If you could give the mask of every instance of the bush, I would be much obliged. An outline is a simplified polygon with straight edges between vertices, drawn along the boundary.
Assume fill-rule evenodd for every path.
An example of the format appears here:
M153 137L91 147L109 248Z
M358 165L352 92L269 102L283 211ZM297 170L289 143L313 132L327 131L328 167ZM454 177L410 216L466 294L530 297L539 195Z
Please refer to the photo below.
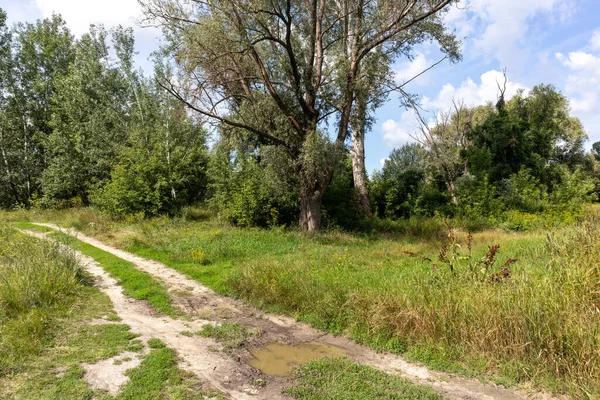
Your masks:
M328 187L323 199L322 206L323 215L322 216L324 224L329 227L339 227L347 229L355 229L361 224L363 217L357 198L353 183L353 176L351 159L347 158L340 166L335 173L331 183Z
M579 169L572 173L566 168L561 168L560 177L560 183L556 185L550 197L550 202L562 208L572 210L580 210L584 204L597 200L596 195L594 192L595 184L593 180L586 177Z
M490 183L487 177L479 178L472 175L465 175L459 179L457 183L458 213L468 217L492 217L497 216L503 211L504 207L502 200L497 197L497 193L496 186Z
M211 181L209 186L213 196L209 201L209 206L223 219L235 225L248 227L253 226L265 227L269 226L293 224L296 220L299 210L296 186L281 178L281 174L277 172L277 165L285 165L279 158L281 154L268 148L263 148L259 158L242 151L236 152L232 159L233 152L223 146L218 149L211 159L209 174Z
M510 178L500 182L499 189L500 198L507 209L513 210L517 210L529 213L539 212L545 209L548 204L548 196L546 187L541 184L539 180L532 176L529 169L523 168L517 174L513 174Z

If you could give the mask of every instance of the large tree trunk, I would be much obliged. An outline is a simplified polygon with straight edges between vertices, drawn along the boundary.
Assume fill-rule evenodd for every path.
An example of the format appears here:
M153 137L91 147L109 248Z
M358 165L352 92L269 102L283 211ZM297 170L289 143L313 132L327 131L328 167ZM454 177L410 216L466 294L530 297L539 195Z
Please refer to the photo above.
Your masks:
M300 207L300 221L299 219L300 226L303 231L312 232L319 230L321 226L321 214L322 192L321 190L314 190L307 188L302 188L301 192Z
M372 215L371 208L370 199L367 186L367 179L365 163L365 148L366 114L366 100L359 96L356 101L356 108L354 117L352 120L352 142L351 153L353 176L354 186L359 205L363 216L370 219Z

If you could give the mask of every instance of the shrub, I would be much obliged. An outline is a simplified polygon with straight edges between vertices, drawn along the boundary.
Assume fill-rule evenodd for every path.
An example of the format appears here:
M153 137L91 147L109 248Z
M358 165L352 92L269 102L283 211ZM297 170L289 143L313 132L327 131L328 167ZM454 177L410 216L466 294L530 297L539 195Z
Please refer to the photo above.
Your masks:
M482 178L478 178L472 175L467 175L460 178L457 183L458 213L470 217L487 217L499 215L504 210L504 205L501 200L497 197L497 191L496 186L490 183L486 175Z
M542 211L547 207L548 196L546 187L541 184L539 180L532 176L529 169L523 168L518 173L511 175L510 178L500 182L499 191L500 198L507 209L516 210L531 213Z
M211 181L209 186L213 196L209 201L209 207L223 219L235 225L248 227L253 226L267 227L268 226L293 224L296 220L298 213L297 187L282 178L281 174L277 172L278 166L285 168L285 163L280 160L281 154L268 148L263 148L260 159L244 151L233 152L223 146L218 148L215 154L211 158L209 174Z

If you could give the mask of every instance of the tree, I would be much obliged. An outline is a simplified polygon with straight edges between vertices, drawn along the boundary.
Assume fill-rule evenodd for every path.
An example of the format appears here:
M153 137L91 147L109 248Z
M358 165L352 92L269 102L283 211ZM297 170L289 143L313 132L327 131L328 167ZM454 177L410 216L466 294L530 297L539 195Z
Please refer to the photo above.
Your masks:
M41 195L41 175L47 164L47 140L52 130L50 123L52 112L51 100L55 94L57 82L66 74L73 57L72 46L73 38L61 17L57 16L30 24L17 24L9 34L5 26L5 15L2 11L2 66L2 125L0 137L0 148L4 167L8 169L6 180L8 184L10 194L4 194L2 201L3 206L28 205L32 199Z
M436 125L429 124L421 115L415 105L415 111L420 121L420 132L414 138L428 150L427 163L427 168L430 174L436 177L441 177L454 204L457 204L456 189L456 181L462 175L469 172L469 165L463 158L462 154L470 145L470 134L482 117L490 113L490 105L470 109L461 103L453 102L453 109L437 113L435 117Z
M92 203L112 215L117 216L132 214L140 214L151 216L176 213L183 206L205 199L207 182L206 174L208 159L206 144L206 133L201 126L187 115L184 105L174 99L151 81L142 81L136 89L140 100L140 107L144 112L143 124L134 125L130 130L128 137L116 156L118 161L112 163L109 180L91 194ZM158 69L157 74L164 73Z
M392 48L398 35L416 29L449 5L453 0L409 0L400 5L395 1L350 0L338 2L315 0L309 3L290 0L267 1L261 0L198 2L190 4L181 0L148 0L142 2L148 21L162 26L169 41L168 51L181 72L177 83L170 81L160 82L166 89L201 115L230 127L239 128L253 134L263 144L276 145L289 154L295 165L300 187L300 226L309 232L318 229L321 223L321 201L341 156L348 134L362 61L374 50ZM337 115L336 131L333 140L323 133L323 127L329 116Z
M19 172L16 168L16 162L13 152L16 145L13 141L13 131L9 124L11 123L7 110L9 102L6 95L1 95L0 100L0 163L2 174L0 174L0 207L8 207L18 203L20 198L20 191L18 187L19 176ZM0 93L8 93L10 89L12 76L11 72L12 68L12 56L11 51L12 35L6 24L7 14L0 7Z
M594 156L597 161L600 161L600 142L595 142L592 146L592 152Z
M365 136L371 125L372 114L387 98L390 93L399 93L404 105L414 100L412 95L405 91L405 86L443 61L449 59L451 63L460 60L459 43L454 35L447 32L443 23L442 14L439 13L428 19L427 23L418 25L413 29L399 33L393 40L394 45L386 49L380 48L366 56L357 78L355 104L350 122L352 137L351 150L354 185L363 214L370 217L370 202L367 187L367 180L365 164ZM425 41L430 41L439 44L441 52L445 54L443 58L429 67L403 82L396 82L395 75L390 67L395 58L403 57L412 60L414 56L414 46Z
M492 183L509 178L524 168L528 168L533 176L550 187L557 174L551 173L556 164L566 165L573 169L585 162L583 143L587 137L579 120L570 116L568 99L550 85L536 85L526 97L522 91L506 103L502 92L495 111L488 118L469 133L472 145L465 155L474 173L488 175Z
M86 204L91 190L109 178L112 164L120 149L127 140L128 127L131 113L124 105L128 103L127 93L128 87L124 74L117 66L111 64L107 39L107 32L101 27L92 26L89 33L84 34L74 45L74 58L66 74L58 80L51 104L53 111L50 123L52 131L47 140L47 151L48 165L42 175L42 187L46 205L68 204L71 198ZM115 41L123 40L116 31Z
M425 165L427 152L421 144L412 143L393 150L384 165L381 173L373 179L373 197L375 210L378 216L393 218L407 218L414 212L417 199L421 188L425 181Z

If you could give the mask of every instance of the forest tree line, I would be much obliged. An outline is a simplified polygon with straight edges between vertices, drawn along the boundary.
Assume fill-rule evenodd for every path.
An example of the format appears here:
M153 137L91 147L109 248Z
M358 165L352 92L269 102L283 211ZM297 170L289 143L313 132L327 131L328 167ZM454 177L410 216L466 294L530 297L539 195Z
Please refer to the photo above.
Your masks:
M444 28L441 17L449 1L415 2L415 8L390 22L385 0L369 13L354 8L357 2L318 2L315 15L293 2L270 2L274 9L257 12L250 3L215 2L201 10L171 7L178 0L153 0L145 3L146 22L162 26L166 40L155 55L152 75L135 68L133 30L95 26L79 38L73 36L60 16L7 26L5 13L0 11L0 208L94 206L114 216L176 214L186 205L206 203L224 219L243 226L298 225L312 231L324 224L352 228L372 219L400 219L418 215L436 215L502 219L511 212L538 213L580 209L583 204L596 200L600 189L600 144L585 152L587 136L579 120L570 116L568 100L551 85L539 85L506 101L500 86L498 103L469 108L458 103L450 110L437 114L434 123L423 120L421 130L414 133L415 142L392 151L382 170L368 177L364 163L364 139L378 106L396 92L403 105L413 106L416 99L395 83L391 63L400 57L410 57L415 45L427 41L436 43L451 62L460 60L458 40ZM368 23L369 28L356 41L357 33ZM322 29L316 38L310 33Z

